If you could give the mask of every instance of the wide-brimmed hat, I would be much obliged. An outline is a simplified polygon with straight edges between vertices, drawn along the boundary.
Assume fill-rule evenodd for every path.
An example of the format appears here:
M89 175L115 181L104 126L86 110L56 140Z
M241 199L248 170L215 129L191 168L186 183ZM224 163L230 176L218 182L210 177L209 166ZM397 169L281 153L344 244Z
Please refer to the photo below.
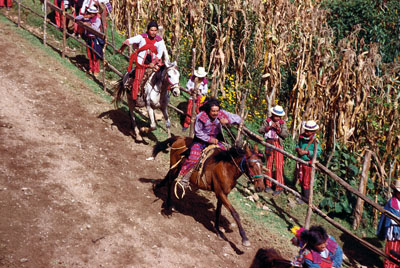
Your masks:
M271 108L270 107L270 112L275 115L280 116L284 116L285 114L284 110L282 106L277 105L275 106Z
M204 67L198 67L198 69L194 71L194 75L197 77L202 78L206 76L207 74L207 72L206 72Z
M310 121L307 121L303 123L303 127L305 130L314 131L318 130L319 128L318 124L314 121L312 120L308 120Z
M390 187L395 190L399 192L400 192L400 178L396 180L391 183Z
M93 6L91 8L90 6L87 10L88 13L93 13L91 14L98 13L98 11L97 7Z

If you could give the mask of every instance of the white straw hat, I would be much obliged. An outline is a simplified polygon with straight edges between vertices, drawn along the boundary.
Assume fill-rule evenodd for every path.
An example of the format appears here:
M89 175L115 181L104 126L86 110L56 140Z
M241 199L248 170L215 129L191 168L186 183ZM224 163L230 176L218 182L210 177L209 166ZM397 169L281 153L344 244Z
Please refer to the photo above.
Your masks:
M202 78L206 76L207 74L207 72L206 72L204 67L198 67L198 69L194 71L194 75L197 77Z
M314 131L318 130L319 128L319 127L315 121L311 120L309 121L307 121L303 123L303 127L305 130Z
M399 192L400 192L400 178L396 180L391 183L390 187L395 190Z
M98 11L97 7L93 6L91 8L90 6L87 10L88 13L98 13Z
M284 110L282 106L276 105L276 106L271 108L270 111L273 114L281 117L282 116L286 115L285 114Z

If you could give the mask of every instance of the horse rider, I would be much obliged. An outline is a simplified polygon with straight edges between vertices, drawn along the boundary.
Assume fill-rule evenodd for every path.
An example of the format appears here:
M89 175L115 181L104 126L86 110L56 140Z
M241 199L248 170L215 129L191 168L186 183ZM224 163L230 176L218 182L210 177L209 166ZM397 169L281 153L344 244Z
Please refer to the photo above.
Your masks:
M137 35L131 38L124 41L118 52L122 53L127 46L133 44L136 49L131 55L128 70L128 72L131 72L133 63L134 61L136 64L135 76L132 88L132 98L134 102L136 102L139 89L142 80L144 75L147 68L151 68L153 72L156 71L163 65L162 58L164 54L164 61L169 61L168 53L163 39L157 35L158 25L155 21L151 21L147 27L147 32Z
M242 120L240 116L235 114L230 113L224 110L220 109L220 104L218 100L214 98L208 98L200 109L200 113L196 117L194 130L195 134L194 140L190 150L190 154L187 159L184 160L179 176L183 176L180 183L185 188L189 186L189 181L191 174L190 170L195 166L201 155L203 150L209 145L215 144L221 148L226 149L220 141L222 138L222 125L231 124L240 124Z

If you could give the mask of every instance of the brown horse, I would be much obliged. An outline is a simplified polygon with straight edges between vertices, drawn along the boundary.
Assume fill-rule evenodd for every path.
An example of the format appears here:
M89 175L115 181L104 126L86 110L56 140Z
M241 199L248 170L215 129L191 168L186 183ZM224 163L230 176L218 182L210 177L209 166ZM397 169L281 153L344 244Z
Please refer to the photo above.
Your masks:
M284 268L295 267L297 266L292 266L291 262L290 261L285 259L281 256L279 252L272 248L266 249L260 248L257 252L255 257L250 267L251 268Z
M250 243L241 224L239 215L230 202L227 197L229 193L235 186L239 177L244 173L253 181L257 192L264 190L264 184L262 168L262 161L256 145L253 152L247 145L244 150L238 147L234 147L228 150L216 149L206 161L204 168L201 175L203 179L197 179L199 170L193 172L190 179L191 183L201 189L215 192L218 201L217 202L215 226L218 235L226 240L224 235L219 229L219 221L222 204L230 211L238 226L240 234L242 238L242 244L250 247ZM172 137L164 141L157 143L153 149L153 157L170 147L170 169L164 179L156 186L156 190L166 184L168 185L168 195L166 203L167 209L171 209L171 194L173 182L177 178L182 165L182 155L191 145L194 139L187 137Z

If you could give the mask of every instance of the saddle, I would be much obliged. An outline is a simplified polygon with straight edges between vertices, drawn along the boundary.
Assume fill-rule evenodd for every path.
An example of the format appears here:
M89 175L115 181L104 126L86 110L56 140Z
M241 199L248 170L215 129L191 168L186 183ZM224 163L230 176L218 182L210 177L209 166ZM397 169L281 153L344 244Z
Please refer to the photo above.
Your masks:
M203 172L205 165L206 162L213 153L214 153L215 149L219 149L220 147L217 145L213 144L208 146L203 150L201 155L198 161L194 167L193 166L192 172L198 172L196 180L198 185L200 182L201 179L203 183L205 185L207 185Z
M139 89L137 97L137 102L139 106L144 106L145 101L144 100L145 95L144 92L144 87L146 84L148 82L155 72L153 71L149 68L147 68L143 77L140 86L139 84ZM130 72L126 72L123 77L122 80L123 85L126 90L128 94L131 94L133 82L134 82L136 69L132 69Z

